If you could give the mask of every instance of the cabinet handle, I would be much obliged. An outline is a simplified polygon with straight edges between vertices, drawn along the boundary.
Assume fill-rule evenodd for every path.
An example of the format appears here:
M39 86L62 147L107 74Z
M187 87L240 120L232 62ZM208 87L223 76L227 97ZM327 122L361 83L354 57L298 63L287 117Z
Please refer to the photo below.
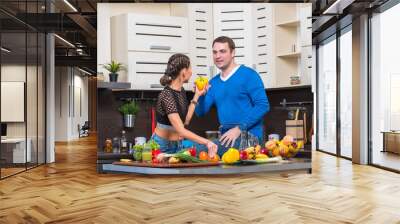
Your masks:
M171 47L169 46L165 46L155 45L151 45L150 48L152 50L171 50Z
M150 88L162 88L164 87L160 84L150 84Z

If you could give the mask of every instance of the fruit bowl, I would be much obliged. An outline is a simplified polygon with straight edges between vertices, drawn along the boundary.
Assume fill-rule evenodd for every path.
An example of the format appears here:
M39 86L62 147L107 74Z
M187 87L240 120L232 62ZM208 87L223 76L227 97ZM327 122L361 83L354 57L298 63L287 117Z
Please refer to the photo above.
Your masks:
M301 148L303 148L303 141L294 141L292 137L290 136L285 136L281 141L275 140L270 140L265 143L265 147L268 151L269 155L274 156L280 156L285 159L287 159L295 157Z

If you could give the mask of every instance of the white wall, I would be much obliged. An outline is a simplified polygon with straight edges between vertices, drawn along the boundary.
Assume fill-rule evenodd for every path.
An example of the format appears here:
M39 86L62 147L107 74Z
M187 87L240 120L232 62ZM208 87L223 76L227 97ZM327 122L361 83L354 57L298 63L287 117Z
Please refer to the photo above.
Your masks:
M56 67L56 80L55 87L56 85L55 100L55 120L56 126L55 141L68 141L79 138L78 124L83 125L88 119L88 78L81 75L84 74L75 68L67 67ZM82 113L80 113L80 105L82 108Z
M26 70L27 68L28 74L30 74L34 72L36 73L36 68L32 66L25 67L25 65L2 65L1 70L1 80L4 81L11 81L26 82L25 78L26 72L25 68ZM25 122L9 122L11 123L7 123L7 136L10 137L25 137ZM28 98L36 97L36 92L35 90L35 94L31 93L27 93ZM28 121L33 120L30 116L30 114L28 114ZM27 102L31 102L33 100L31 99L27 99ZM7 110L7 108L1 108L1 110ZM31 128L31 125L27 126ZM28 129L28 133L30 133L29 131ZM36 118L36 113L35 116Z
M141 13L163 15L167 16L171 15L171 3L134 3L136 4L128 3L98 3L97 6L97 56L98 72L103 72L105 77L105 81L109 81L108 72L102 68L101 64L107 63L111 61L111 37L110 20L112 16L129 13Z
M44 75L40 66L27 66L19 64L4 64L1 68L2 81L23 82L26 84L26 105L21 108L23 114L26 109L26 120L22 122L7 122L7 138L25 138L25 134L29 140L32 154L32 161L36 163L37 153L39 153L39 163L44 163L44 152L45 148L44 135L44 127L45 123L44 118L44 94L45 90L43 89L44 85L43 81ZM12 110L9 108L1 108L2 111L7 110ZM25 80L27 76L27 81ZM6 111L10 113L11 111Z
M68 67L56 67L55 70L55 128L55 141L68 141L68 135L69 129L68 131L69 124L68 126L69 108L69 101L68 90L70 83L69 71Z

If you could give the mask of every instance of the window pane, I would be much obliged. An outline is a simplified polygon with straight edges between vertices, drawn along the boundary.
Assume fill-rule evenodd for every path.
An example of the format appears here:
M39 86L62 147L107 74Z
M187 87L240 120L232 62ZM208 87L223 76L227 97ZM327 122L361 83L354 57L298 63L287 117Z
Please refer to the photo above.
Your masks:
M341 132L341 148L341 155L351 158L352 156L352 34L351 30L341 35L340 40L340 104L340 110Z
M371 99L372 133L372 163L398 170L400 170L400 157L398 153L400 153L400 133L386 133L386 140L383 132L390 132L394 130L400 131L400 120L399 101L398 97L400 94L400 66L398 54L400 50L400 32L393 27L397 27L400 20L400 3L392 8L380 14L374 15L372 19L372 74L371 81L372 95Z
M325 44L319 46L318 51L318 117L318 145L319 149L327 152L336 153L336 81L336 40L333 40Z

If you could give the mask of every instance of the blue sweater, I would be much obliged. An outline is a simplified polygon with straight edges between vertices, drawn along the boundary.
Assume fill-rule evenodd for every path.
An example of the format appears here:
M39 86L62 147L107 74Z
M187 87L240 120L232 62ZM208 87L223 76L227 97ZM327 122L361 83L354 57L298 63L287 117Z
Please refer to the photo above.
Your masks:
M241 65L233 75L227 81L222 81L219 74L210 80L210 88L206 95L200 97L197 105L195 111L198 116L202 116L208 112L213 105L216 106L219 122L224 128L231 128L238 125L241 130L245 130L262 139L263 127L263 118L270 108L262 80L256 71L248 67Z

